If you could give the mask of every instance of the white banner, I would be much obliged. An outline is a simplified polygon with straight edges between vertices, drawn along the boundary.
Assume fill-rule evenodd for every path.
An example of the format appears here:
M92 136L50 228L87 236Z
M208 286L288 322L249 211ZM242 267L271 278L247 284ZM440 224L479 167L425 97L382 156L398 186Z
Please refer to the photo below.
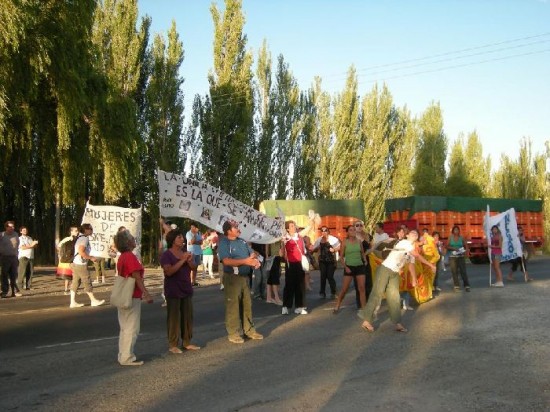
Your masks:
M89 237L92 250L90 254L97 257L109 258L108 252L114 237L119 227L123 226L135 237L136 243L136 247L133 252L136 256L141 257L141 252L142 212L141 208L136 209L124 208L116 206L98 206L92 205L87 202L83 217L81 222L91 224L93 228L93 234Z
M490 231L492 226L497 225L501 233L503 240L501 261L506 261L514 259L522 255L522 248L517 229L517 223L515 215L515 209L512 208L504 212L490 217L489 210L489 206L487 206L487 213L484 220L484 227L486 234L488 243L490 244ZM488 257L491 259L490 252Z
M191 219L219 232L222 232L223 223L230 219L237 221L241 230L241 236L244 240L261 244L271 244L281 239L284 226L284 218L271 218L240 202L221 190L203 182L172 173L158 170L159 200L160 215L167 217L183 217Z

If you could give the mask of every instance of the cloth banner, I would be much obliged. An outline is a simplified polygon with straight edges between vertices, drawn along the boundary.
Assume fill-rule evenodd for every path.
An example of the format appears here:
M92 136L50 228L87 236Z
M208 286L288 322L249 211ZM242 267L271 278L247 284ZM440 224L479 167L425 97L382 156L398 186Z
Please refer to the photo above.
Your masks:
M515 209L511 208L504 212L490 217L489 205L487 205L487 212L484 221L484 228L486 235L488 244L490 245L491 239L490 235L492 226L497 225L501 233L503 239L502 248L502 254L501 261L506 261L514 259L522 255L522 248L517 229L517 223L515 213ZM491 259L491 254L489 250L489 259Z
M91 248L91 255L97 257L109 258L109 249L113 242L113 238L120 226L124 226L135 238L136 243L136 247L133 252L139 259L141 254L142 214L141 208L133 209L114 206L101 206L91 205L88 201L83 215L82 222L91 224L93 228L93 234L89 237Z
M172 173L158 170L159 196L160 215L167 217L182 217L191 219L221 233L223 224L227 220L235 220L239 225L241 232L240 237L247 241L262 244L269 244L279 241L282 237L284 226L284 217L271 218L248 206L235 199L220 189L213 187L207 183Z

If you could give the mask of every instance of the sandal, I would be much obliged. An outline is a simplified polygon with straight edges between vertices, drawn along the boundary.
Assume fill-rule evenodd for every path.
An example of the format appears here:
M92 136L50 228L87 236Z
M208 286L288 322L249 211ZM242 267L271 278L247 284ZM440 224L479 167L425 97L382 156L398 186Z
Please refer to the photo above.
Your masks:
M189 345L184 347L184 349L191 351L194 351L202 349L198 346L191 344Z
M373 333L375 329L374 328L369 322L365 321L364 321L361 326L363 329L367 331Z
M404 325L398 324L397 323L395 331L405 333L409 332L408 331L408 329L403 326Z
M183 352L182 350L177 347L171 347L170 349L169 347L169 352L170 352L174 354L182 354Z

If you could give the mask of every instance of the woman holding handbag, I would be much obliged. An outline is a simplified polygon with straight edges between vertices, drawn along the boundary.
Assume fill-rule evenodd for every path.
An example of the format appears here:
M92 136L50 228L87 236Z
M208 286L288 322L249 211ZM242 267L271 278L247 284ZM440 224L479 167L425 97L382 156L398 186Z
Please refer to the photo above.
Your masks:
M297 231L296 223L293 221L288 221L284 224L288 233L283 239L284 245L284 254L287 265L285 276L285 285L283 293L283 300L282 315L289 315L289 309L295 305L295 313L302 315L308 314L305 304L305 272L302 261L305 257L305 244L303 238Z
M137 361L134 352L134 348L140 328L141 304L142 299L149 303L154 303L146 288L143 281L144 271L143 265L132 252L136 245L135 239L128 230L124 229L116 233L114 237L114 243L116 248L120 254L117 264L117 276L135 279L135 285L132 297L132 305L128 308L118 308L118 319L120 327L118 361L121 366L139 366L143 364L143 361Z

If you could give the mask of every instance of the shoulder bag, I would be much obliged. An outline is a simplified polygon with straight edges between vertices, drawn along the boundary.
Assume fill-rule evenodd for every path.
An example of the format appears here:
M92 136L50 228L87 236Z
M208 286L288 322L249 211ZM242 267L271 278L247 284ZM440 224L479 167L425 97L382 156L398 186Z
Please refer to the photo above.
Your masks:
M135 285L135 278L131 276L125 277L116 275L114 285L111 294L110 300L110 304L115 306L121 309L128 309L132 306L132 302Z

